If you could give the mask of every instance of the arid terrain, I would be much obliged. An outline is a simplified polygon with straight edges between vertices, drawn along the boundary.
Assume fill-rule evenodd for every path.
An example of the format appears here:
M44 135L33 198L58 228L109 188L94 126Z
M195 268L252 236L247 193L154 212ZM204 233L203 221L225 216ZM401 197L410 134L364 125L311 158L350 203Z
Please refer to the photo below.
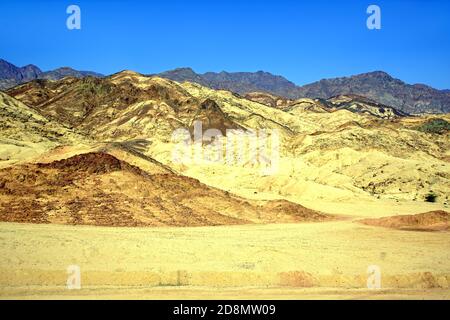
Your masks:
M349 93L322 98L287 98L257 91L244 94L210 88L194 82L179 82L158 76L147 76L131 71L123 71L107 77L72 77L35 79L0 92L0 255L0 298L285 298L289 299L308 298L376 299L383 298L429 298L450 299L450 208L450 113L411 115L363 96ZM263 159L246 158L247 144L242 162L209 161L215 145L229 146L232 130L270 132L268 159L278 160L274 172L262 171ZM70 264L80 266L82 289L67 290L67 268ZM181 153L189 156L187 162L173 156L180 142L174 140L174 131L185 129L187 143ZM368 289L368 267L376 265L381 270L381 289ZM195 141L196 134L206 135L214 131L216 136L208 141ZM222 149L218 159L227 156ZM199 149L203 157L195 158ZM202 123L200 133L195 125Z

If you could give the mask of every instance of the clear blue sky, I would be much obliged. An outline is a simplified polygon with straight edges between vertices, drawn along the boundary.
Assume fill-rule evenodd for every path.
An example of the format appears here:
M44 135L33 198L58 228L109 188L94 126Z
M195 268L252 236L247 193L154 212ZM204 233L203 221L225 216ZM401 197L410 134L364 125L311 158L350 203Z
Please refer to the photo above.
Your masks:
M189 66L198 72L215 71L255 71L262 70L281 75L300 85L324 78L342 76L377 70L382 70L409 83L424 83L440 89L450 88L450 0L390 0L386 1L278 0L234 0L224 1L212 0L110 1L80 0L2 1L0 3L0 57L20 66L32 63L45 70L66 66L109 74L125 69L130 69L145 73L155 73L178 67ZM366 8L371 4L380 5L382 15L382 29L377 32L366 29ZM66 27L66 7L75 3L81 7L82 29L69 31Z

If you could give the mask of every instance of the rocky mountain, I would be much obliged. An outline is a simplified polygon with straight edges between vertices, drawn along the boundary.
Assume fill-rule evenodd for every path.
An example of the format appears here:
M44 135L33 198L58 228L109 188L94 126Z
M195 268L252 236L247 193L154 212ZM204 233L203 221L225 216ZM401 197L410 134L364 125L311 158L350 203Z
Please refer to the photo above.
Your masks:
M68 67L64 67L49 71L44 72L36 66L31 64L23 67L18 67L0 58L0 90L5 90L13 87L19 84L27 82L36 79L41 79L58 80L68 76L80 78L88 76L99 77L103 76L101 74L89 71L79 71Z
M297 95L301 97L321 98L326 99L333 96L353 94L362 96L372 99L379 103L393 107L404 112L412 114L417 113L446 113L450 112L450 95L444 90L438 90L425 85L419 84L410 85L398 79L394 78L385 72L378 71L347 77L331 79L326 79L298 88Z
M410 114L419 113L450 113L450 96L448 90L438 90L422 84L409 85L402 81L394 78L384 72L379 71L366 73L348 77L328 79L324 79L314 83L303 86L297 86L281 76L276 76L266 72L244 72L230 73L226 72L197 74L191 68L181 68L159 74L159 76L177 81L191 81L215 89L227 90L241 94L247 94L255 92L265 92L288 99L311 98L327 99L334 96L343 95L357 95L374 100L376 102Z
M43 72L37 67L31 64L23 67L18 67L0 58L0 79L4 80L5 79L14 80L18 82L24 82L38 78Z
M189 68L179 68L174 70L168 71L158 74L158 76L180 82L185 81L194 82L215 89L226 90L241 94L244 94L257 91L263 91L285 97L295 97L296 85L283 77L273 75L267 72L260 71L256 72L234 72L232 73L223 71L219 73L209 72L202 74L198 74Z
M103 75L99 73L88 71L80 71L73 69L69 67L62 67L60 68L42 73L43 74L38 77L40 79L59 80L65 77L72 77L81 78L89 76L96 77L103 77Z
M216 128L225 133L226 129L239 128L238 124L228 117L214 101L206 99L201 100L196 98L175 82L157 77L145 77L135 72L129 71L124 71L105 78L77 78L67 77L58 81L36 80L20 85L8 90L8 94L33 107L46 116L51 117L68 126L76 128L90 134L95 133L106 138L121 139L124 135L127 139L138 138L144 134L143 130L152 128L152 133L169 137L172 131L179 127L191 129L193 121L198 120L203 122L203 130L210 128Z
M177 174L167 166L156 160L147 151L145 140L132 140L136 136L148 138L148 144L158 145L169 138L172 131L179 127L188 127L194 119L200 119L207 127L238 128L214 100L195 97L177 83L162 78L147 78L133 72L126 71L104 79L88 78L79 79L67 77L59 81L33 80L10 90L32 107L29 107L4 93L0 93L1 120L0 125L1 163L0 178L0 221L42 223L79 224L118 226L196 226L257 223L282 223L330 220L330 216L287 201L251 201L203 184L197 180ZM74 129L66 127L64 123L69 123Z

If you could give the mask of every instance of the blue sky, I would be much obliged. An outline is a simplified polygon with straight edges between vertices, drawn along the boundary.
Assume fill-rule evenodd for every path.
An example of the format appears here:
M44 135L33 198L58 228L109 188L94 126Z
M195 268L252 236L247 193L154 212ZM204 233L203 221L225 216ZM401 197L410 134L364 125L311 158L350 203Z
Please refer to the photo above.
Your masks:
M440 89L450 89L450 0L391 0L387 1L277 0L243 0L215 1L196 0L126 1L64 0L18 1L0 1L0 57L20 66L32 63L45 70L66 66L109 74L125 69L130 69L144 73L155 73L178 67L192 67L196 72L217 71L255 71L262 70L281 75L300 85L326 78L344 76L381 69L409 83L424 83ZM382 30L368 30L366 26L366 9L372 3L381 7ZM66 9L71 3L81 7L81 30L67 30L66 25Z

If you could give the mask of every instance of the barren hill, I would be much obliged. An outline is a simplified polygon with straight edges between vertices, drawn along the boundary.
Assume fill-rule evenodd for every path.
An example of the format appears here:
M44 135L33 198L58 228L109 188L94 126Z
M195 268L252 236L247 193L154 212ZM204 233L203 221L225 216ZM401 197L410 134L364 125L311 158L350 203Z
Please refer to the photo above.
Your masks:
M332 217L289 202L262 205L239 198L228 193L205 185L194 179L168 173L162 174L150 174L111 155L97 152L77 155L70 158L48 163L29 164L0 170L0 221L16 222L78 224L112 226L198 226L232 224L262 223L271 222L281 223L328 220Z

